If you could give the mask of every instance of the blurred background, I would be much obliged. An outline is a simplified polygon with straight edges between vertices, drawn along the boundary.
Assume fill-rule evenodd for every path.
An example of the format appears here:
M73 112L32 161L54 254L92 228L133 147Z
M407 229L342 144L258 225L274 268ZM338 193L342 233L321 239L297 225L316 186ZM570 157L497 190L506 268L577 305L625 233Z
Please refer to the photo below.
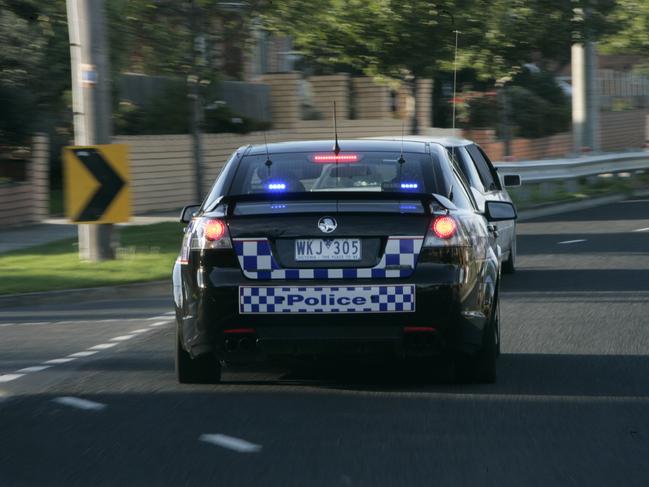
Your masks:
M105 0L105 19L109 52L112 142L129 144L134 215L173 214L184 205L200 201L230 154L241 145L263 142L264 131L269 141L332 138L333 100L337 103L339 132L343 138L414 134L437 136L457 135L476 140L495 163L524 164L529 161L644 150L648 138L649 80L649 2L642 0L517 1L513 0L400 1L382 0L260 0L256 1L176 0ZM0 0L0 226L25 225L63 216L61 148L73 142L70 53L66 1ZM511 193L520 208L648 188L649 177L640 169L525 184Z

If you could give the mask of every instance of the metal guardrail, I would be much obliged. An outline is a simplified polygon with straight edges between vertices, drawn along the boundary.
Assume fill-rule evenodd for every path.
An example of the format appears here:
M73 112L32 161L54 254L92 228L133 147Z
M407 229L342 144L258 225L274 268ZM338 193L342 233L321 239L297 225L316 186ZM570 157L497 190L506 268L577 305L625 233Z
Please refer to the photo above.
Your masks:
M599 175L600 174L626 172L649 169L649 151L639 151L634 152L577 157L572 159L525 161L514 163L508 162L495 164L501 179L504 175L515 174L520 175L522 183L534 183Z

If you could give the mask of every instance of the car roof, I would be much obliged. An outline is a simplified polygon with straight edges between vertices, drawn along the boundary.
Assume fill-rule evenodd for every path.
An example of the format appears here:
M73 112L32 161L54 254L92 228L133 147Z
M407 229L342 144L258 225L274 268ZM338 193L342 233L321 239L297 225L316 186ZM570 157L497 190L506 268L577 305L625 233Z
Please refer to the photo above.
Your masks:
M253 155L265 154L267 149L269 153L312 152L332 152L335 143L333 139L328 140L321 140L282 142L269 143L267 146L263 144L250 145L248 154ZM397 152L401 151L402 145L401 138L395 139L386 138L382 139L344 139L337 141L342 152L359 151L384 151ZM432 142L425 140L408 140L404 139L403 146L403 151L413 153L426 153L426 143Z
M404 141L427 143L433 143L441 145L447 148L450 147L457 147L470 145L475 143L473 141L459 137L447 136L441 136L411 135L407 135L403 137ZM378 140L401 141L401 136L390 136L384 137L372 137L373 140Z

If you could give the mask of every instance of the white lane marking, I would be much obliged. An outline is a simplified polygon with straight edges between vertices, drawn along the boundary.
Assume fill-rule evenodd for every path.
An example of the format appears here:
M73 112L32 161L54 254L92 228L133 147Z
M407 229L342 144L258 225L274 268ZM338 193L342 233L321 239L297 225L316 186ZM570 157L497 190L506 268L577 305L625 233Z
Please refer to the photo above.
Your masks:
M140 329L134 330L129 333L133 334L140 334L149 331L149 329L147 328L144 328Z
M104 343L102 344L96 345L92 347L91 347L87 350L104 350L113 347L117 345L117 343Z
M3 374L5 375L0 375L0 383L12 381L21 377L25 375L23 374Z
M149 325L149 327L157 327L162 326L170 322L168 321L162 321L160 322L154 323Z
M86 351L77 352L69 355L66 357L75 357L73 358L87 357L95 354L99 352L98 350L84 350Z
M101 410L107 407L105 404L100 403L79 398L75 397L67 396L54 398L52 401L56 403L81 409L86 410Z
M649 227L644 227L646 228L641 228L633 230L633 232L644 232L649 231Z
M148 320L154 321L157 320L166 320L170 317L166 315L158 315L160 316L156 316L148 318Z
M24 373L37 372L44 370L45 370L51 367L51 365L40 365L38 366L32 366L21 369L16 372L20 373Z
M132 335L126 335L115 337L109 340L112 342L115 341L119 342L120 341L125 341L133 338L136 336L131 334Z
M61 364L70 362L76 360L76 358L71 357L68 357L64 358L60 358L49 360L42 363L46 364Z
M260 445L254 444L241 439L220 434L203 434L199 437L199 441L209 443L229 449L242 453L252 453L260 451L263 447Z
M587 241L587 239L577 239L573 240L570 240L558 242L558 244L571 244L583 242Z

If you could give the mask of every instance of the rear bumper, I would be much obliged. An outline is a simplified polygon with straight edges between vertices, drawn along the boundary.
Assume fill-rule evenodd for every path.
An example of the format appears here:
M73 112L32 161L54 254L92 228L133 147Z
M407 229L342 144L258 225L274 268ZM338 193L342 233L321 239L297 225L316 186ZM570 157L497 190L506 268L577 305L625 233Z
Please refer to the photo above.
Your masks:
M486 319L483 307L483 292L476 283L463 282L457 268L450 266L438 266L435 279L421 271L409 279L301 281L253 281L244 278L239 270L219 269L211 271L202 288L189 281L192 275L175 275L175 288L178 322L185 347L193 356L215 352L220 359L231 361L254 361L276 356L373 354L406 357L438 354L449 349L473 351L480 347ZM313 287L318 286L393 286L398 284L415 286L415 312L365 313L314 313L240 314L239 301L239 286ZM182 293L183 303L178 302Z

